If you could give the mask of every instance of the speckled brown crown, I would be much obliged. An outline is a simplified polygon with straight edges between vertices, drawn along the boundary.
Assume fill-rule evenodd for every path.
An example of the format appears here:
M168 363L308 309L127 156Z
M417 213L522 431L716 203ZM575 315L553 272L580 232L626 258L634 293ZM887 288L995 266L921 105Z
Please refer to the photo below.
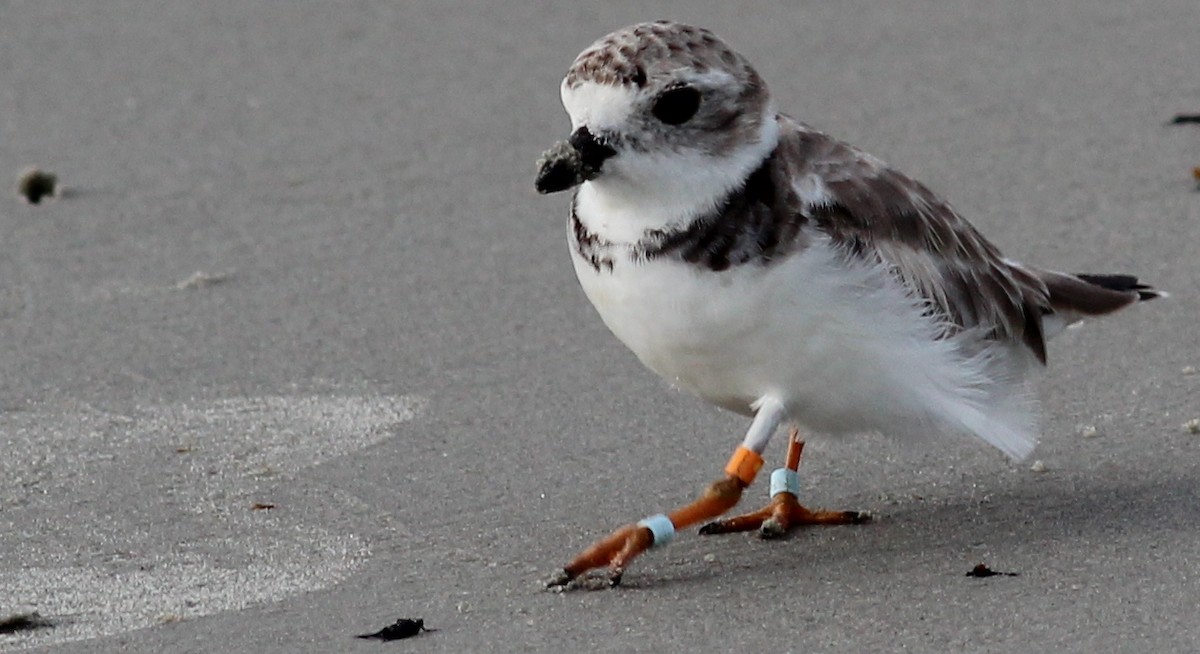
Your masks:
M689 68L701 74L714 69L726 70L738 76L752 80L754 86L761 86L761 80L748 62L709 30L664 20L639 24L615 31L599 40L579 55L566 75L565 84L572 89L587 81L608 85L630 85L643 88L649 76L674 69Z

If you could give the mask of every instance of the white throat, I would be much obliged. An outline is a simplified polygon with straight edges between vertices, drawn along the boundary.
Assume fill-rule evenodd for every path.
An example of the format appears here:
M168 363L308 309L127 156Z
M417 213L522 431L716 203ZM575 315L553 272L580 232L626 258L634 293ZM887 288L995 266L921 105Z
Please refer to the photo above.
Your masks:
M740 187L777 145L779 128L773 107L768 106L757 140L727 155L718 157L696 151L651 153L626 152L607 162L602 176L581 185L576 198L577 214L590 231L613 243L633 243L642 239L647 231L685 225L696 217L712 210L733 190Z

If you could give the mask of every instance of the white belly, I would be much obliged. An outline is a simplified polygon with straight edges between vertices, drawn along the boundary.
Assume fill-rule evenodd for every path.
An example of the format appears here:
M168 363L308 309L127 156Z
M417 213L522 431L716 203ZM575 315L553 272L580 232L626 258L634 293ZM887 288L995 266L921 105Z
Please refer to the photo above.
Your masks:
M644 263L618 262L612 270L597 271L577 255L573 256L576 272L585 292L609 329L651 369L673 384L736 412L749 413L749 403L764 394L767 380L753 373L755 354L746 346L761 339L761 318L766 299L749 284L749 276L739 272L719 275L663 259Z
M827 415L848 412L846 389L868 391L879 371L878 346L889 335L870 331L879 318L879 307L870 304L880 290L880 280L871 280L867 270L854 272L838 267L838 258L824 248L814 247L773 266L746 265L717 273L667 258L641 263L618 261L612 270L597 270L575 255L575 267L583 289L611 331L639 357L644 364L674 384L712 402L741 413L751 414L750 403L766 394L776 394L801 413L795 417L805 422L846 423L849 417ZM903 297L891 306L911 304Z
M768 394L783 399L791 421L827 433L874 431L921 431L936 422L971 431L990 441L1012 438L985 434L987 423L1005 416L985 415L986 403L1007 392L990 374L994 356L967 361L960 341L936 339L937 326L923 314L921 306L879 267L849 264L819 238L806 249L770 266L750 264L716 273L666 257L646 262L617 260L613 268L598 271L572 251L576 273L585 292L610 330L650 368L672 383L715 404L749 416L752 402ZM997 424L1025 440L1032 439L1025 428Z

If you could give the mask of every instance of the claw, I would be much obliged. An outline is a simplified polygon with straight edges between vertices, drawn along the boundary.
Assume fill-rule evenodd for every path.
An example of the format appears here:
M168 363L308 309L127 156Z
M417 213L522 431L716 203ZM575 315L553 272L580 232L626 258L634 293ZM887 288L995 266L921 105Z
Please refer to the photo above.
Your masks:
M564 570L557 573L546 582L545 587L549 592L560 593L575 590L582 590L595 591L615 588L621 584L624 571L623 569L611 569L605 574L584 574L572 576Z
M849 524L864 524L873 521L875 516L871 511L844 511L845 514L849 521Z
M765 540L771 540L780 538L786 535L788 530L786 526L778 520L772 517L763 522L759 529L759 537Z
M561 590L566 588L575 577L571 575L564 569L560 570L546 582L545 587L551 590Z

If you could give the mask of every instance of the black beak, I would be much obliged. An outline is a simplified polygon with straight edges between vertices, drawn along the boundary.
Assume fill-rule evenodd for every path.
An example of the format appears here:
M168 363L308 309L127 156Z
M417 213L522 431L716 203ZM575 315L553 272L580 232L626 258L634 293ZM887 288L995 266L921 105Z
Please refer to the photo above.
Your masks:
M604 161L616 154L615 150L598 139L584 126L576 130L567 141L560 141L544 153L538 163L538 173L536 181L536 187L539 193L545 194L563 191L595 178L600 172Z

